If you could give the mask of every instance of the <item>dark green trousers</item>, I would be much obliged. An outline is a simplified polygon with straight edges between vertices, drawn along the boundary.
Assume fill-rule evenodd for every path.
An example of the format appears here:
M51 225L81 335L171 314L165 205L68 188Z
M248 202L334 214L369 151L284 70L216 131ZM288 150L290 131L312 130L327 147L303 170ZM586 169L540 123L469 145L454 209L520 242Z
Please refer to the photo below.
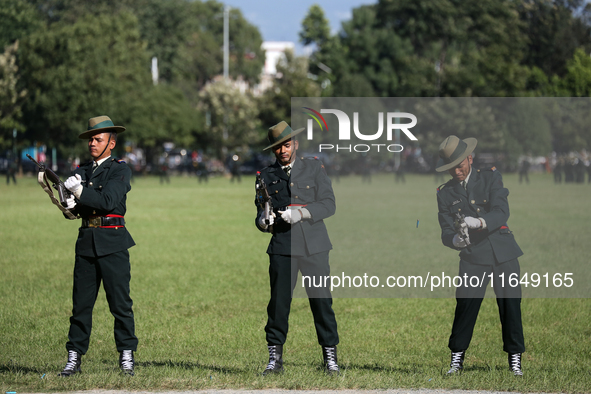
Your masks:
M267 344L272 345L284 345L288 330L288 321L293 291L297 281L298 271L307 276L330 276L330 270L327 251L306 257L301 257L271 254L269 270L271 293L271 297L267 308L268 320L265 328ZM329 287L311 289L306 286L310 307L313 315L318 341L321 346L333 346L339 343L335 314L332 308L332 299Z
M114 328L114 334L117 350L137 350L138 341L135 335L134 315L132 309L133 302L130 296L130 271L129 252L126 250L101 257L89 257L77 255L74 270L73 301L72 315L70 321L69 340L66 345L67 350L75 350L82 354L87 353L92 327L92 311L102 282L104 287L110 311L115 319Z
M484 276L485 281L478 287L464 286L456 288L456 301L457 301L451 335L449 339L449 347L453 353L468 349L473 333L474 328L481 304L490 280L489 274L493 273L493 287L496 297L502 329L503 350L508 353L521 353L525 351L521 311L521 285L514 287L509 286L509 276L515 273L520 280L520 269L518 260L514 259L504 263L492 266L471 264L465 261L460 261L460 269L459 276L478 277L481 281ZM504 274L504 281L500 279L499 274Z

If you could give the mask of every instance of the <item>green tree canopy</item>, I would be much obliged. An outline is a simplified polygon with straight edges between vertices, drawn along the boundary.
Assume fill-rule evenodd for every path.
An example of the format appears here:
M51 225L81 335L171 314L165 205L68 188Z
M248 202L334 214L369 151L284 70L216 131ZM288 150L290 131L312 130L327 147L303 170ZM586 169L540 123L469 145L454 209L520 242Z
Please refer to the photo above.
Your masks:
M39 29L43 26L41 14L37 12L36 8L31 4L25 1L19 0L0 0L0 50L17 40L22 38Z
M292 97L316 97L320 96L321 90L317 83L309 78L308 73L308 58L295 56L293 51L285 51L285 57L281 59L277 65L277 73L272 88L266 91L258 100L260 111L260 118L263 124L268 127L278 123L280 120L284 120L291 125L291 101ZM260 137L266 137L266 135Z
M303 45L309 45L313 43L317 45L322 45L330 36L330 27L328 21L324 16L324 12L318 4L315 4L310 7L306 16L302 22L302 29L299 34L299 38Z
M221 80L209 84L201 91L199 109L205 113L207 124L205 129L210 143L215 149L219 158L224 158L226 149L235 149L241 147L247 147L260 139L262 131L258 117L258 108L254 99L248 94L243 93L237 88L227 81Z
M21 122L21 108L27 91L17 87L18 77L18 67L16 63L16 55L18 48L18 40L11 45L6 46L3 54L0 54L0 147L6 147L5 141L10 139L9 133L12 133L13 129L18 129L22 131L24 127Z
M119 15L86 15L73 24L61 21L55 23L46 31L33 33L23 41L21 57L23 68L23 76L32 94L25 107L28 128L27 136L30 141L42 141L51 146L77 146L77 135L84 129L88 118L102 114L109 115L116 123L125 125L130 131L127 135L150 144L159 139L162 133L174 130L178 138L181 131L186 134L191 134L190 119L195 115L182 96L163 88L155 89L149 75L149 60L140 36L136 16L122 11ZM168 127L163 130L162 122L157 122L156 117L168 121ZM172 104L176 104L174 112L164 113L163 109L172 110Z

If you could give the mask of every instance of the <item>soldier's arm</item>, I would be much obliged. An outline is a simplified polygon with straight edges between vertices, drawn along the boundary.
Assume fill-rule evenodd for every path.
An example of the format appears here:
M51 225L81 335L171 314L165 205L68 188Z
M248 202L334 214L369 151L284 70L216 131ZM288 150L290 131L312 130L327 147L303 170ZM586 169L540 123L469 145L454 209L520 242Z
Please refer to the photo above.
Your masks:
M503 225L505 225L510 215L509 210L508 199L509 191L503 186L502 177L498 171L494 171L492 174L492 182L489 193L490 207L489 212L484 214L481 216L486 222L487 227L484 231L493 232Z
M333 215L336 210L336 205L334 193L332 187L331 181L324 169L321 162L318 161L314 164L318 166L315 179L316 189L315 201L307 204L306 208L311 216L310 221L315 222L320 221Z
M441 229L441 237L442 243L446 246L456 250L458 249L453 245L453 239L456 233L454 227L453 218L451 213L445 201L445 196L444 192L440 192L437 194L438 214L438 219Z
M113 163L109 175L109 179L105 183L101 183L103 187L99 189L92 187L87 187L90 185L84 184L82 193L80 197L80 203L93 208L104 211L111 211L116 208L126 194L131 188L130 183L131 171L127 165Z

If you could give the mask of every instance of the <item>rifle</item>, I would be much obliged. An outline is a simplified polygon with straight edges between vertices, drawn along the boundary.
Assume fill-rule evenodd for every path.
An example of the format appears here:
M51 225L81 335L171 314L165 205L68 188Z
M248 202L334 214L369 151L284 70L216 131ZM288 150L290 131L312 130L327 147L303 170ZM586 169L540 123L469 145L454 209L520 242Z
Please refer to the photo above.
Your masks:
M59 199L63 208L67 207L67 202L66 200L72 196L72 192L69 191L56 173L55 173L44 164L39 163L28 154L25 155L39 167L39 173L43 173L48 180L53 183L53 187L58 191Z
M466 242L467 246L471 244L470 242L468 228L467 224L465 222L465 216L464 214L456 213L456 219L454 222L454 227L456 231L456 233L460 235Z
M263 210L263 217L265 224L269 225L273 209L271 198L270 196L263 178L261 177L261 173L257 171L256 176L256 182L255 186L256 192L256 206ZM272 225L268 227L269 232L273 232Z

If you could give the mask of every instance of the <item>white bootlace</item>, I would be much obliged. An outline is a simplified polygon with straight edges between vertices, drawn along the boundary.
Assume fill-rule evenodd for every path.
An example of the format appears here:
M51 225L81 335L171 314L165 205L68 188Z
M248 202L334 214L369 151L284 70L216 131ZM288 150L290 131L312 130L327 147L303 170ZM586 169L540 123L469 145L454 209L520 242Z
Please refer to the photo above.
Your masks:
M330 371L339 371L339 367L338 366L335 359L335 348L333 347L325 347L326 358L327 368Z
M64 371L75 370L78 359L78 353L75 351L69 350L68 353L68 360L65 367L64 366Z
M130 370L133 369L133 355L132 350L123 350L122 352L121 365L122 369L126 370Z
M447 373L449 374L454 373L462 369L463 368L462 363L462 358L464 354L464 352L452 352L452 358L450 366L451 367L449 371Z
M268 370L272 370L275 368L276 360L276 346L272 345L268 345L269 357L269 362L266 368Z
M524 375L521 369L521 353L510 354L510 367L514 375L520 376Z

